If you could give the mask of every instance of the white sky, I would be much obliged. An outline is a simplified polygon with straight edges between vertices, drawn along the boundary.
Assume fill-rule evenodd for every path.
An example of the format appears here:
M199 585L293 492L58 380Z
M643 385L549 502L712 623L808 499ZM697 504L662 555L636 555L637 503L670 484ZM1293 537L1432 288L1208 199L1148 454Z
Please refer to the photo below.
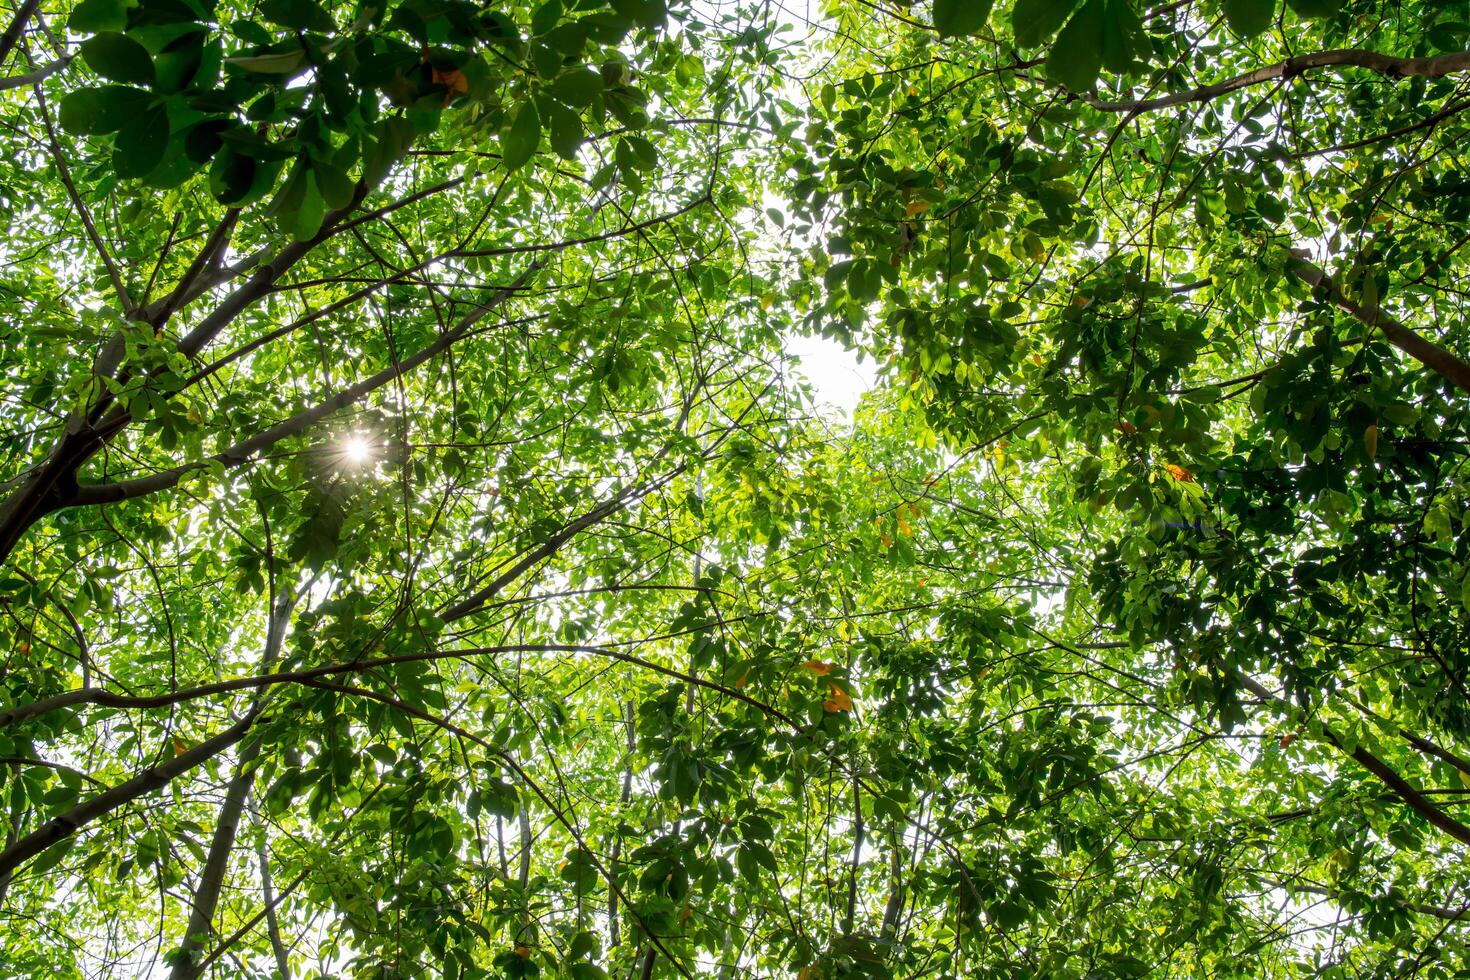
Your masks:
M857 354L825 336L787 336L786 352L795 358L795 371L808 380L822 413L838 413L850 420L862 394L872 389L876 382L875 365L871 359L857 363Z
M856 354L830 338L808 336L789 336L785 343L785 351L796 359L795 370L811 384L819 407L825 412L834 412L850 420L861 395L873 388L875 381L875 366L871 359L859 364Z

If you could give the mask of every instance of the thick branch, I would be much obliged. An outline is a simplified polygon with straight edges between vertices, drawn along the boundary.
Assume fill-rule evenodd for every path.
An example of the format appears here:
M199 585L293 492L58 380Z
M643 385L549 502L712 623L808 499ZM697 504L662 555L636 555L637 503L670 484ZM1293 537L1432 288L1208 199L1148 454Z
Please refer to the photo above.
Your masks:
M1428 739L1400 728L1399 735L1420 751L1433 756L1450 765L1466 775L1470 775L1470 761Z
M1413 58L1397 57L1353 47L1291 57L1280 62L1241 74L1221 82L1187 91L1148 99L1111 101L1087 95L1081 97L1091 106L1102 111L1136 113L1197 102L1208 102L1228 93L1277 79L1289 79L1309 71L1327 68L1362 68L1391 78L1420 77L1436 78L1470 69L1470 52L1454 52L1434 56Z
M336 232L336 228L357 206L367 189L359 183L352 200L347 207L328 215L317 235L305 241L293 242L281 249L246 282L224 299L217 307L178 342L178 351L188 357L193 357L242 312L268 294L277 281L309 252Z
M0 37L0 64L7 58L16 45L31 19L39 8L40 4L39 0L26 0L17 11L11 23Z
M156 304L150 304L141 310L143 317L157 329L161 327L179 307L185 303L191 295L197 295L194 291L207 269L217 264L227 248L238 222L241 211L237 208L230 208L205 242L176 286Z
M1416 902L1391 896L1390 899L1403 908L1412 912L1450 921L1459 921L1470 918L1470 908L1453 909L1443 906ZM1295 882L1276 881L1275 885L1289 890L1322 896L1340 902L1342 897L1340 892L1319 886Z
M1470 393L1470 365L1451 352L1421 336L1376 305L1366 306L1349 299L1338 285L1319 267L1309 261L1304 250L1294 249L1288 267L1291 273L1314 289L1322 291L1332 305L1356 318L1366 326L1380 329L1389 342L1462 390Z
M1379 758L1360 745L1355 747L1349 752L1337 736L1324 726L1323 733L1327 741L1350 756L1387 786L1403 802L1437 828L1464 844L1470 844L1470 829L1448 815ZM1285 702L1253 679L1243 674L1238 674L1241 685L1268 703L1281 704Z
M72 59L71 55L59 58L28 73L0 78L0 91L4 91L38 84L69 65Z
M446 622L452 622L473 613L534 565L556 553L565 543L577 534L626 506L633 498L645 495L653 489L653 485L635 484L621 491L569 523L545 542L533 549L487 585L470 596L444 610L440 617ZM665 476L661 482L666 482L683 471L685 467L681 465Z
M890 828L888 836L889 850L889 889L883 915L880 936L884 941L892 941L897 935L899 920L904 904L904 890L902 881L903 863L903 855L899 845L898 834Z
M852 800L854 815L854 840L849 866L848 892L842 926L842 936L851 936L854 925L857 897L857 879L861 863L865 831L859 784L855 778L852 784Z
M259 716L252 712L229 728L165 762L144 771L114 788L99 794L48 821L35 831L17 840L0 854L0 879L11 874L22 864L54 845L66 839L91 822L139 798L168 785L173 779L218 755L241 740Z

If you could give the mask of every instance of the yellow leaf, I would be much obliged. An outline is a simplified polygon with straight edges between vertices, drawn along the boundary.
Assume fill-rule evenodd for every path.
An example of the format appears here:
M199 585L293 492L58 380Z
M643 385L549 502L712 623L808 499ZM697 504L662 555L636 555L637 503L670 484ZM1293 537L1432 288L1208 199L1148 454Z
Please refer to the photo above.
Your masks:
M912 217L925 212L931 207L930 202L920 199L910 201L906 206L905 211L907 217Z
M468 85L466 77L461 70L456 68L445 71L437 68L432 68L432 83L445 86L452 93L463 93L467 91Z
M897 521L897 528L900 534L906 537L912 537L912 528L906 520L900 517Z
M832 664L813 659L802 664L801 668L817 676L826 676L831 673Z
M841 712L851 710L853 703L851 697L835 684L830 686L830 697L823 701L824 710L829 713Z
M1174 464L1166 464L1164 468L1172 478L1180 482L1187 483L1191 483L1195 482L1195 478L1191 471L1181 466Z
M1370 460L1375 459L1377 450L1379 433L1376 424L1371 424L1365 428L1363 435L1363 441L1366 452Z

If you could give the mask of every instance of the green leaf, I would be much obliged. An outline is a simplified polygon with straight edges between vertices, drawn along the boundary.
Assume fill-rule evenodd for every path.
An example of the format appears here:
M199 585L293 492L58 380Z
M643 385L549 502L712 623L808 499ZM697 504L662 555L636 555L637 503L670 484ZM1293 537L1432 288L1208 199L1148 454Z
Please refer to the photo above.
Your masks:
M952 37L978 33L984 28L994 4L994 0L934 0L933 9L933 22L936 30L942 37Z
M260 14L268 21L293 30L306 30L326 33L334 31L336 25L329 13L314 0L262 0L259 6Z
M564 10L561 0L548 0L536 9L531 16L530 26L532 35L543 35L552 30L563 16Z
M1084 93L1092 89L1101 70L1103 57L1101 39L1104 29L1105 13L1104 0L1088 0L1081 10L1071 18L1056 39L1047 58L1046 69L1049 76L1065 85L1071 92Z
M1301 17L1310 19L1331 17L1337 14L1341 8L1341 0L1287 0L1289 6Z
M1253 37L1259 35L1270 27L1276 8L1276 0L1223 0L1222 8L1228 24L1232 30L1245 37Z
M80 53L87 64L98 74L117 82L150 86L155 80L155 67L146 49L135 40L125 35L110 31L97 34L81 44Z
M580 66L567 70L551 83L550 92L555 98L576 109L585 109L602 94L604 83L601 75L584 66Z
M180 92L190 87L205 88L212 86L218 75L222 60L222 49L217 41L206 45L206 33L193 32L173 42L154 59L157 78L154 86L158 91L168 93Z
M150 108L118 131L114 144L113 163L120 177L137 178L148 175L162 160L169 146L170 126L167 111L161 104Z
M286 179L281 185L265 210L266 214L276 219L280 228L289 233L295 228L296 214L306 193L306 168L298 162L291 169Z
M312 166L315 183L327 208L334 210L345 208L350 204L355 193L355 184L344 170L330 163L319 161Z
M306 178L304 194L297 210L293 230L293 237L298 241L309 241L320 231L325 214L326 205L317 183L315 172L309 172Z
M881 287L881 276L876 262L871 259L864 259L854 264L848 276L848 290L853 299L861 303L871 302L878 297Z
M1065 23L1068 17L1081 0L1018 0L1012 14L1014 35L1017 46L1025 48L1037 46L1050 37Z
M568 946L567 959L584 959L596 955L600 946L598 938L595 934L584 930L575 934Z
M656 167L658 160L658 151L649 140L641 136L629 135L622 138L632 152L633 156L633 165L644 170L651 171Z
M40 875L49 871L61 862L74 847L78 839L77 835L72 835L42 851L26 868L26 874L31 875Z
M126 86L110 85L100 87L80 89L69 94L62 100L59 109L59 120L64 130L79 135L95 135L115 132L130 124L155 99L151 93Z
M662 26L667 16L666 0L611 0L612 8L628 20L642 27L655 28Z
M521 805L519 795L513 785L503 780L493 777L486 780L479 788L483 808L488 813L507 819L515 816Z
M293 74L305 64L306 51L300 47L286 52L244 57L234 57L225 59L225 64L235 66L251 73L270 75L280 75Z
M226 148L221 150L215 155L210 167L209 178L210 191L220 204L233 205L243 200L254 180L256 169L256 160Z
M126 0L83 0L72 11L67 21L67 27L72 31L79 34L93 34L105 31L123 31L127 25L127 13L132 5Z
M563 158L569 160L575 160L584 139L583 125L578 114L554 102L547 102L547 112L549 123L549 142L552 149Z
M533 101L527 100L519 109L508 128L502 134L501 139L503 162L507 169L514 171L524 165L533 157L539 146L541 134L541 125L538 112Z
M1147 36L1140 21L1127 0L1106 0L1101 37L1103 65L1116 74L1124 74L1132 68L1136 60L1144 58L1148 50Z

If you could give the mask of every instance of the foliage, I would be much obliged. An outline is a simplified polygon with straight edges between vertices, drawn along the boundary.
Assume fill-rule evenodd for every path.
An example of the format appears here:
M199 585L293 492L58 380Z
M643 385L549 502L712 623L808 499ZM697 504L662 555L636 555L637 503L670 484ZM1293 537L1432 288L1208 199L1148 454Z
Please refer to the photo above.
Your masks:
M1011 0L903 5L833 0L801 25L780 8L559 0L535 4L26 0L0 39L0 216L4 221L0 524L0 919L7 976L513 976L1082 977L1453 976L1464 973L1470 755L1470 568L1463 162L1470 14L1465 4L1368 0ZM830 335L877 363L883 380L848 421L817 412L782 351L796 330Z

